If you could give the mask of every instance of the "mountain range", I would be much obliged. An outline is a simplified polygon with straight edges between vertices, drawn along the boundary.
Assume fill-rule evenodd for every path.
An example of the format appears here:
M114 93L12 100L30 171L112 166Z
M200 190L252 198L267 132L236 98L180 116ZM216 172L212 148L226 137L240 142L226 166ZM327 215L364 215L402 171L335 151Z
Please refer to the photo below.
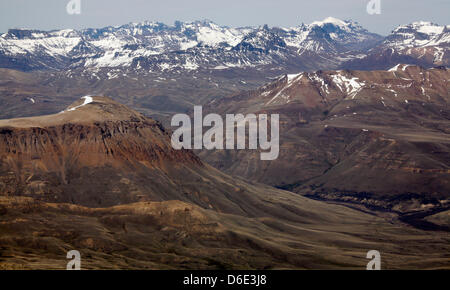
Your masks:
M109 96L167 124L171 115L178 112L187 112L195 105L199 105L246 90L255 89L284 74L305 71L347 69L368 70L377 69L386 70L400 63L421 65L426 68L448 65L449 32L447 26L441 26L427 22L419 22L399 27L386 37L371 33L354 22L329 17L323 20L288 28L262 26L258 27L230 28L217 25L210 21L178 22L171 26L153 22L132 23L127 25L97 29L42 31L19 29L12 29L0 36L0 105L9 107L9 111L0 111L0 118L23 117L61 111L82 95L96 94Z
M298 70L310 70L344 68L348 66L357 66L359 62L363 61L365 69L386 68L394 61L386 56L388 52L392 54L390 58L399 58L410 59L412 63L432 66L448 64L449 26L440 26L427 22L419 22L399 27L386 37L371 33L355 22L329 17L323 20L288 28L263 26L235 28L220 26L210 21L178 22L171 26L156 22L131 23L126 25L96 29L43 31L20 29L12 29L0 36L0 67L27 70L69 70L84 69L92 72L104 68L125 68L131 70L159 71L221 70L233 68L252 68L269 69L281 66ZM379 62L381 56L385 58L383 63ZM377 57L378 62L370 62Z

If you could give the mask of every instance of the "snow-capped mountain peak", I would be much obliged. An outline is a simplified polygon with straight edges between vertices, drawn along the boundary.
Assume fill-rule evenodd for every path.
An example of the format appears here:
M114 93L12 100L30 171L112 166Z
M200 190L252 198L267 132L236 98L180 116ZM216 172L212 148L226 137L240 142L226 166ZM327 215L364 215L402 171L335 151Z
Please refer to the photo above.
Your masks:
M449 66L450 62L450 26L445 26L426 21L418 21L405 25L399 26L380 43L368 51L367 55L360 59L351 61L345 64L347 68L356 69L387 69L399 63L408 63L418 65L425 67L444 66Z
M450 45L450 31L449 26L442 26L431 22L419 21L406 25L402 25L396 28L386 39L384 43L386 46L393 47L398 50L415 47L424 47L446 45Z
M328 50L334 51L345 50L363 50L371 46L382 38L378 35L371 33L355 22L347 20L345 21L332 17L328 17L321 21L315 21L308 25L304 24L296 28L292 28L291 31L296 31L296 40L300 42L296 45L292 39L288 39L287 43L291 44L292 43L302 51L307 50L325 51Z
M345 21L341 20L337 18L332 17L328 17L321 21L315 21L310 24L312 26L320 26L322 27L327 24L332 24L332 25L344 27L348 25L349 23Z
M445 26L440 26L440 25L425 21L417 21L419 22L414 22L410 24L406 25L402 25L396 28L393 32L396 33L400 33L403 31L407 30L411 30L426 34L431 35L439 34L443 32L445 28Z

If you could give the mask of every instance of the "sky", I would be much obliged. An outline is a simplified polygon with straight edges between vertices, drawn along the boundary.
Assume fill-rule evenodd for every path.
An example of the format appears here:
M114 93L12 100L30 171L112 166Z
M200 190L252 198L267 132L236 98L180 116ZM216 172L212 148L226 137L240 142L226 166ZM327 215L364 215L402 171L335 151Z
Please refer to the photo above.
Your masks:
M173 24L174 20L189 21L208 19L218 24L234 27L263 25L287 27L296 26L302 23L309 23L331 16L345 20L350 19L358 22L369 31L385 35L389 34L396 26L421 20L433 22L442 25L449 25L450 0L275 0L160 0L156 1L152 0L0 0L0 34L11 28L29 28L41 30L95 28L119 25L147 20ZM368 15L366 7L370 1L380 1L381 9L381 14ZM71 1L81 1L81 14L67 14L66 6Z

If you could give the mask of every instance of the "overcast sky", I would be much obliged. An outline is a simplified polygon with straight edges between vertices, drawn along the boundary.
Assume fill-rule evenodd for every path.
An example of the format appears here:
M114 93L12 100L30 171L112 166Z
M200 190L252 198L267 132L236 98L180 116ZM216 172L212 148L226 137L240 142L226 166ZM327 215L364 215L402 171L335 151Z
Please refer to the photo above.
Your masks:
M239 26L256 26L266 24L270 26L295 26L303 22L308 23L331 16L342 19L351 19L357 21L370 31L385 35L398 25L420 20L430 21L443 25L449 24L450 0L381 0L381 15L369 15L366 11L367 3L371 0L228 0L224 1L212 0L81 0L81 15L69 15L66 11L66 5L71 0L0 0L0 32L5 32L10 28L31 28L45 30L68 28L102 27L112 25L118 25L146 20L163 22L170 25L176 20L187 21L208 19L220 24L234 27Z

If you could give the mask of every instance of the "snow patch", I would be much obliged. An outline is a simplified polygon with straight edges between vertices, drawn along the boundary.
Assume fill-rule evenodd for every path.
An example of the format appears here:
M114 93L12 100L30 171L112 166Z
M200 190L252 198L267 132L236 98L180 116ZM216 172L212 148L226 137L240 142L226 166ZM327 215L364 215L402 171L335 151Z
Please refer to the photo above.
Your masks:
M389 72L393 72L397 71L399 67L401 64L397 64L397 65L393 67L388 70Z
M316 21L311 23L311 25L314 25L321 26L321 27L326 24L332 24L336 26L346 26L349 24L339 19L332 17L328 17L321 21Z
M272 103L278 98L281 96L286 102L286 103L290 103L289 96L283 94L283 93L287 88L291 87L294 82L294 80L301 80L303 76L303 73L298 73L300 74L290 74L286 75L287 80L287 84L270 100L264 105L266 106Z
M405 71L407 67L412 66L408 64L409 65L404 65L402 69L402 71Z
M357 82L358 78L356 77L351 78L351 79L346 77L346 76L339 74L332 76L333 80L333 81L339 88L342 92L344 92L343 88L345 88L345 93L347 93L353 100L355 97L362 89L365 84L364 82Z
M84 100L83 104L80 105L69 109L66 111L75 111L75 110L88 104L93 102L93 98L90 96L85 96L80 99L84 99Z
M290 83L296 78L303 73L298 73L300 74L287 74L288 85Z

